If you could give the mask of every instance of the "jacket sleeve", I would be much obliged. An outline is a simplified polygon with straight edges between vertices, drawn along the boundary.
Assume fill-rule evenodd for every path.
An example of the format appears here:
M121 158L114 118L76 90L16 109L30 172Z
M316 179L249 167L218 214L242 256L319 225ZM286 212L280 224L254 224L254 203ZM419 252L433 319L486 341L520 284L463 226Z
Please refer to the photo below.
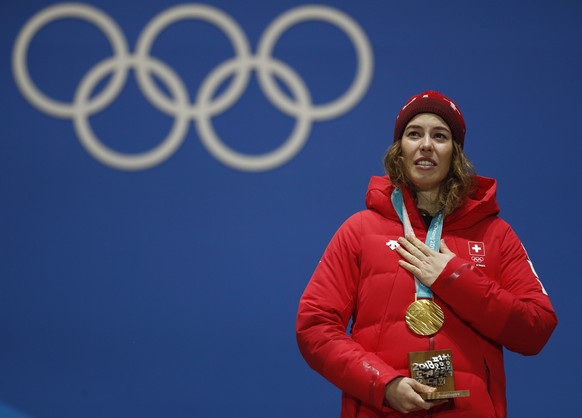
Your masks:
M505 235L501 240L500 277L495 279L486 276L477 268L459 257L453 258L430 288L462 318L482 334L512 351L527 355L537 354L545 345L557 324L557 318L548 296L540 281L522 244L511 228L507 225Z
M357 214L346 221L333 237L306 288L299 303L296 327L297 342L302 355L312 368L343 391L379 409L389 410L383 406L386 384L400 375L373 353L367 351L345 332L356 305L359 276L359 261L361 229L361 215Z

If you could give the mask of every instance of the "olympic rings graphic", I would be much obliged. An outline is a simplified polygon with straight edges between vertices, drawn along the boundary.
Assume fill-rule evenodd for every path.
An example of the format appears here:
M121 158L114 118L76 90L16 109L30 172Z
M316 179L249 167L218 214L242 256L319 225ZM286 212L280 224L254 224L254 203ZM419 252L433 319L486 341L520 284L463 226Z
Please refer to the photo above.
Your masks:
M482 263L484 261L484 257L474 256L471 257L472 261L473 261L477 263Z
M39 110L55 117L71 119L80 142L95 159L106 165L119 170L145 170L160 164L176 152L187 134L190 121L194 121L201 141L210 154L227 166L243 171L267 171L283 165L299 153L307 141L313 122L333 119L347 113L362 99L370 84L373 71L373 55L369 40L359 25L348 15L328 6L314 5L301 6L287 11L276 18L266 29L259 40L256 55L252 53L247 37L236 21L219 9L203 4L185 4L174 6L157 15L144 29L137 40L134 54L130 53L124 34L115 21L102 11L92 6L80 3L60 3L43 9L31 18L20 31L14 46L12 62L16 83L25 98ZM37 33L50 22L66 18L75 18L94 24L107 38L113 50L112 56L95 65L78 84L72 103L65 103L52 99L39 90L30 77L27 60L29 45ZM348 90L334 101L318 105L312 103L310 92L301 77L288 65L272 56L273 49L283 33L296 24L308 20L319 20L335 25L349 37L356 51L357 64L356 73ZM125 84L130 70L134 70L138 84L144 95L159 111L175 119L168 136L152 149L138 154L121 153L103 144L91 128L89 117L105 109L119 96ZM190 96L182 80L167 64L149 55L155 40L162 31L176 22L189 19L206 21L224 32L234 48L235 56L214 68L203 80L194 101ZM259 85L270 102L280 111L297 120L293 130L285 142L274 150L258 155L243 154L226 146L213 129L212 118L233 106L241 97L248 85L252 72L256 72ZM110 75L107 85L93 98L92 93L98 84ZM274 76L281 82L285 83L293 97L288 97L276 83ZM233 79L220 95L214 96L220 86L229 76ZM153 76L167 87L167 93L162 92L155 82Z

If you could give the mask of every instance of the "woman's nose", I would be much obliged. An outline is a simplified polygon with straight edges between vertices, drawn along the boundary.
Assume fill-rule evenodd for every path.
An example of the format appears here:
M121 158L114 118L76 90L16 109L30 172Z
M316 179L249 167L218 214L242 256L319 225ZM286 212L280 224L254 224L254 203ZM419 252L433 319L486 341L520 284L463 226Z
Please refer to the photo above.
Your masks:
M422 151L430 151L433 149L433 145L431 140L429 136L427 135L421 139L421 141L420 146Z

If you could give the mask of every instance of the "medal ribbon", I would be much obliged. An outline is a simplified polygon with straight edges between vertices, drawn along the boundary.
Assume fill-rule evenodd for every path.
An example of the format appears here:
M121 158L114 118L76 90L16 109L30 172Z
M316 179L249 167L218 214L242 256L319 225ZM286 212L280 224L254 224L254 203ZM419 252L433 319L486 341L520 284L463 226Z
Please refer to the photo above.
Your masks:
M415 234L409 219L408 213L405 206L401 190L397 187L391 195L391 200L394 208L404 226L404 234L415 236ZM433 218L427 232L426 245L433 250L438 251L443 226L444 214L441 209ZM416 291L417 298L421 298L432 299L432 292L430 288L425 285L415 277Z

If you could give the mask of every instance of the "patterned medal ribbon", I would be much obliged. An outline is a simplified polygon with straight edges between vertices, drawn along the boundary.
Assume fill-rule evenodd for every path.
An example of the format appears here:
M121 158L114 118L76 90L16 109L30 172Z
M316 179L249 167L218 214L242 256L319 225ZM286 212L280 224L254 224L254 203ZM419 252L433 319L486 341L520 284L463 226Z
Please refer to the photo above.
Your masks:
M415 297L415 301L407 308L405 319L408 326L416 335L429 336L435 334L442 326L444 322L444 313L438 304L434 302L431 289L425 285L415 277L416 292ZM392 203L404 227L404 234L415 236L403 199L401 190L397 187L391 195ZM426 245L433 250L438 251L440 239L442 232L444 214L442 209L432 220L428 230L426 241Z

